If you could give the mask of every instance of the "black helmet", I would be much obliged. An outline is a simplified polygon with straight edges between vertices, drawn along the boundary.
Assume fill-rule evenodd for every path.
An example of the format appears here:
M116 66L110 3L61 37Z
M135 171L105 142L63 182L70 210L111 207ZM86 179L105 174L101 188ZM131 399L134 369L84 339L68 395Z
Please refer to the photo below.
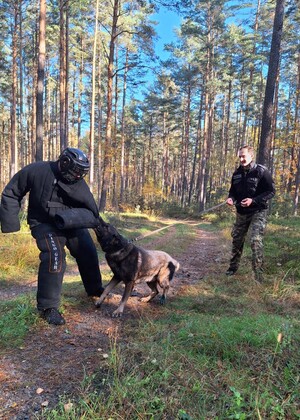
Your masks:
M74 148L67 147L61 154L58 159L59 165L59 169L61 173L63 179L69 183L73 183L83 178L88 172L90 167L88 158L81 150Z

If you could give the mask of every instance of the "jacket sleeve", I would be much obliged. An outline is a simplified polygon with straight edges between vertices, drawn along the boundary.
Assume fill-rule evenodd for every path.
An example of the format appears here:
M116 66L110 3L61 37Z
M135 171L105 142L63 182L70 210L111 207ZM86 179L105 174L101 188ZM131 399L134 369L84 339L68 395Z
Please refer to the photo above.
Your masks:
M255 204L259 205L262 204L266 204L268 200L269 200L274 197L276 191L275 190L275 185L271 175L269 171L265 170L262 177L260 181L259 190L260 193L256 196L255 196L253 200Z
M233 182L233 177L232 175L230 190L229 188L228 198L231 198L234 202L236 201L235 190Z
M1 232L6 233L15 232L20 230L19 214L21 206L21 202L23 198L29 190L28 180L29 174L28 168L26 167L15 174L11 180L3 190L1 200L0 212Z

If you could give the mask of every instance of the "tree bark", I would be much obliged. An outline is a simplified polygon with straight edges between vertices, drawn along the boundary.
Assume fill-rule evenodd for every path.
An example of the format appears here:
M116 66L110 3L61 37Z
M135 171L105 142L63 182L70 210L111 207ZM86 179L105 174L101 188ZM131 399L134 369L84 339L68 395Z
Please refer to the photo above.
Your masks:
M271 145L271 126L273 110L274 90L275 92L276 77L278 70L279 63L282 32L284 15L284 8L285 0L277 0L273 27L273 31L268 71L263 109L261 132L261 135L257 160L259 164L269 165Z
M83 87L83 83L84 63L84 57L83 59L84 53L84 46L83 37L84 36L80 35L80 45L81 49L80 54L79 78L78 99L78 107L77 124L77 128L78 146L80 149L81 145L81 135L82 115L82 105Z
M36 153L35 157L37 162L43 160L43 114L44 100L43 99L44 91L45 60L46 47L45 46L46 16L46 0L40 0L39 30L39 44L37 80L36 106Z
M16 127L17 123L17 63L18 41L18 26L19 12L18 3L14 1L14 11L13 9L14 16L14 20L12 50L12 95L11 118L11 126L10 141L11 151L10 174L11 178L18 170L18 159L17 136L17 131Z
M20 140L20 161L22 168L25 164L26 158L26 131L24 131L26 127L26 122L24 116L24 91L23 56L22 51L23 53L23 29L22 6L22 0L19 0L19 41L20 39L19 46L19 102L19 109L20 114L19 119L20 129L20 133L22 133Z
M96 67L97 51L98 27L99 5L99 0L97 0L96 3L95 26L94 33L93 49L92 68L92 89L91 108L90 131L90 151L89 149L90 154L89 159L90 157L90 169L89 176L90 188L93 192L94 176L94 159L95 151L94 153L95 135L94 136L95 128L95 107L96 85Z
M187 88L186 108L184 113L185 127L183 139L183 145L182 156L183 154L182 163L182 172L181 176L182 180L181 183L182 187L181 196L181 204L183 208L185 205L185 199L186 191L188 187L188 162L189 154L190 132L190 125L191 103L191 85L189 80Z
M293 204L293 212L295 216L298 214L299 197L300 187L300 155L299 142L300 138L299 131L299 123L298 118L299 120L300 98L300 52L298 55L298 75L296 95L295 118L294 116L293 145L294 147L298 147L297 159L297 163L296 167L297 167L295 179L295 190Z
M188 199L188 206L190 206L192 201L192 195L194 191L195 187L194 184L195 180L196 168L197 161L199 152L201 135L202 127L201 128L202 117L203 95L201 95L200 102L198 117L197 128L195 144L194 152L192 169Z
M59 82L60 94L59 98L60 106L59 112L60 118L59 117L60 125L59 129L60 131L60 146L61 150L65 149L67 145L66 132L66 52L65 29L65 0L59 0L60 10L60 22L59 20L60 28L60 45L59 49L60 63L60 71Z
M111 167L110 165L111 157L112 149L111 151L112 133L112 119L113 115L112 108L113 88L114 68L114 59L115 45L117 34L117 24L119 16L119 0L114 0L113 13L113 17L109 50L108 64L107 71L107 106L106 129L106 134L104 151L103 174L102 187L100 201L99 206L100 212L103 212L106 206L107 196L108 191L110 184Z
M126 99L127 85L128 63L128 59L129 53L127 47L126 52L125 67L124 71L123 84L123 90L122 107L121 130L121 140L120 173L120 202L122 203L124 198L125 184L125 121Z

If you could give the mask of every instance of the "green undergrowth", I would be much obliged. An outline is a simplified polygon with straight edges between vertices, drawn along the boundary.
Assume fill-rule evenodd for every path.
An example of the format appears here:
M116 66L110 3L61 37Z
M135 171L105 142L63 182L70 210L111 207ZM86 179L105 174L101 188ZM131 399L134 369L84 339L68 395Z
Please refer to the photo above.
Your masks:
M35 308L35 297L30 294L26 295L21 295L14 299L0 302L0 350L2 353L4 349L9 349L21 345L24 339L32 327L32 326L36 324L38 318Z
M70 401L73 407L66 414L64 401L54 410L44 413L44 418L51 419L124 419L248 419L261 418L276 419L299 418L298 408L300 403L298 391L299 385L299 322L288 317L275 316L270 314L219 316L190 309L186 311L178 309L174 301L159 317L126 322L126 342L122 341L122 337L116 337L112 340L108 371L100 371L91 377L86 379L79 399ZM184 297L186 303L193 298ZM193 302L189 302L189 306L193 307ZM128 336L132 337L129 343Z
M98 372L82 381L82 390L78 398L62 400L55 410L46 410L42 417L46 419L176 419L180 420L203 419L272 419L277 420L300 419L299 374L300 367L299 290L298 266L296 257L298 250L300 226L299 220L288 221L271 218L265 240L266 260L265 281L262 286L255 284L251 276L250 249L246 243L243 265L236 276L227 279L223 274L224 266L199 281L186 287L183 292L170 299L165 307L138 319L126 319L117 336L112 337L108 368L102 368L100 362ZM222 220L222 230L219 223L208 228L219 232L221 242L230 238L231 222ZM184 235L186 227L176 226L179 237ZM188 227L189 243L201 223L190 232ZM181 244L177 242L177 255Z
M39 262L39 257L38 259L39 252L36 246L35 241L31 236L28 229L24 225L20 232L9 234L0 234L0 281L10 280L12 278L16 281L25 279L23 277L29 278L37 270Z
M62 397L59 405L53 409L45 409L37 418L53 420L64 419L97 419L101 420L138 419L156 420L263 419L277 420L300 419L299 375L300 367L300 331L299 327L300 293L299 265L300 219L286 219L270 218L265 238L265 252L266 256L265 281L262 286L255 284L252 278L250 257L251 251L247 242L243 258L243 263L237 275L229 278L224 275L225 264L212 261L213 269L210 274L186 284L179 294L169 298L165 306L149 305L149 311L134 319L125 317L111 338L109 357L106 363L100 360L93 374L85 377L77 395ZM182 252L191 248L199 228L216 232L222 243L229 241L232 218L224 219L209 224L206 219L192 225L182 223L174 224L172 238L168 241L168 228L144 239L139 244L147 246L157 241L158 247L169 252L179 260ZM0 319L1 339L9 343L20 345L22 339L36 322L34 297L22 297L0 304ZM165 223L143 217L129 217L122 215L114 219L106 218L126 236L131 237L163 227ZM79 277L73 274L64 281L63 303L65 307L83 304L85 298ZM103 272L105 282L109 280L111 274L108 270ZM100 259L105 258L99 249Z

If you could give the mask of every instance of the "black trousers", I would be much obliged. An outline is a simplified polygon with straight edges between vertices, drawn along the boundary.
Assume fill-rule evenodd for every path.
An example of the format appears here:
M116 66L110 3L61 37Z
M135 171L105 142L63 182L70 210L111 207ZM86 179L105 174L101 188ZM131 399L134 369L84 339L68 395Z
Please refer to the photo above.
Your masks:
M70 253L76 260L85 290L89 296L100 295L103 289L98 257L95 245L88 230L88 229L59 230L54 226L50 224L42 224L35 227L31 230L32 235L35 239L40 252L40 264L38 274L37 305L38 310L44 310L48 308L59 308L63 278L66 267L66 257L65 246L69 249Z

